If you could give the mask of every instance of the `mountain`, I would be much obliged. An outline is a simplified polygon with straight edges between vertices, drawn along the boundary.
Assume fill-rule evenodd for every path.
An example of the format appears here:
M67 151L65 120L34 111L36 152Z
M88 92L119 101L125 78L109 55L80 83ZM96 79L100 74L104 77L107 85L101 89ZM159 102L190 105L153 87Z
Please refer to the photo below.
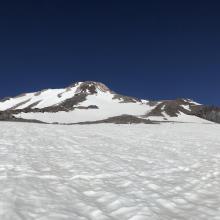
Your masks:
M216 107L211 107L200 104L188 99L184 99L155 101L143 100L118 94L110 89L105 85L99 82L88 81L84 82L79 82L62 89L46 89L41 91L29 93L25 93L15 97L0 99L0 120L26 121L50 123L62 123L69 124L76 123L99 122L108 123L105 121L111 122L124 121L124 123L149 123L149 120L154 121L192 122L203 123L207 123L208 121L220 122L220 109Z

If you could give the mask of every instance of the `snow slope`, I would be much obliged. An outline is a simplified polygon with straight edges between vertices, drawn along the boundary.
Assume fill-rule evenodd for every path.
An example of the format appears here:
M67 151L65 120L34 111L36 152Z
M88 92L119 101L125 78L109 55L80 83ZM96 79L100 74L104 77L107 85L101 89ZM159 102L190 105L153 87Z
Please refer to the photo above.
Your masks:
M215 124L172 124L168 123L157 125L88 125L78 126L46 125L38 124L1 122L0 143L0 219L9 220L33 219L48 220L162 220L220 220L220 214L220 126Z
M105 119L110 117L124 114L135 115L144 115L154 107L152 107L144 103L122 103L117 99L113 99L114 94L99 92L98 94L92 95L88 95L86 100L76 106L85 107L92 105L98 106L98 109L77 109L68 112L64 111L54 112L56 113L46 112L43 113L39 112L21 113L16 115L17 118L32 119L36 119L44 122L51 123L55 122L60 123L73 123L89 121L93 121Z
M76 84L76 86L69 87L62 89L46 89L42 91L30 93L26 93L21 95L17 97L11 98L3 102L0 102L0 111L2 111L7 110L11 108L16 109L23 109L35 103L37 104L32 107L33 108L38 108L40 109L51 106L56 105L69 98L73 97L76 93L76 91L81 82L80 82Z

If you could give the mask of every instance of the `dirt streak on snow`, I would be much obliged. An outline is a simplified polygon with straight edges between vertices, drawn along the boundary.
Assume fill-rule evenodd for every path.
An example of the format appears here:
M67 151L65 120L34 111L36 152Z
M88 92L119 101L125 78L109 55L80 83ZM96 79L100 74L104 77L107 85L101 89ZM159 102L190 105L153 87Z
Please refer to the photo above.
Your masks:
M9 220L31 219L52 220L62 220L66 219L79 220L112 220L116 219L125 220L169 220L173 219L194 220L220 219L220 146L219 125L209 124L173 124L151 125L103 125L65 126L1 122L0 143L0 219Z

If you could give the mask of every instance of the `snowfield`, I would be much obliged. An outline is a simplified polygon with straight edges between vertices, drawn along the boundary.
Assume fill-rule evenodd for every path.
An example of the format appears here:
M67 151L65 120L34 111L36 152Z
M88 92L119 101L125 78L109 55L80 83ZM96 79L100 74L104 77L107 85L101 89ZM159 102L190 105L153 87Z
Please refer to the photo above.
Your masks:
M166 123L158 125L117 125L109 124L72 126L1 122L0 127L0 220L49 220L163 220L220 220L220 126L215 124L171 123Z
M47 123L75 123L92 121L96 121L106 119L110 117L124 115L122 114L137 115L143 115L147 112L149 111L150 107L144 104L130 103L119 103L116 101L108 104L106 101L105 105L99 106L99 109L75 109L74 111L64 112L66 111L61 111L53 113L49 112L39 113L30 112L32 113L21 113L14 115L18 118L29 119L29 120L34 119Z
M99 91L96 95L88 95L86 100L75 107L87 107L91 105L96 105L99 109L76 109L72 111L47 112L41 113L43 112L35 112L23 113L25 112L13 115L18 118L29 119L33 119L48 123L75 123L93 121L101 120L106 119L110 117L117 116L125 114L134 115L144 115L148 112L154 108L148 105L146 100L142 102L136 103L121 103L121 100L117 99L113 99L114 95L107 92L103 92ZM48 103L48 99L44 102ZM0 106L1 108L1 103Z

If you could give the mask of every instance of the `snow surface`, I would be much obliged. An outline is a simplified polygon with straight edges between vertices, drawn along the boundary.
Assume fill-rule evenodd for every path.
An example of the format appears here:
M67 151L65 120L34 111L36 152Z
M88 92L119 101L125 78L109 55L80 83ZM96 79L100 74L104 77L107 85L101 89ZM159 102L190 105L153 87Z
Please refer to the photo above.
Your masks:
M49 112L41 113L21 113L14 115L18 118L30 119L34 119L49 123L73 123L91 121L95 121L105 119L114 116L123 115L121 114L139 115L143 115L147 112L148 106L143 104L129 103L121 103L123 104L115 103L109 103L109 107L108 109L108 105L101 107L99 105L99 109L76 109L73 111L68 112L62 111L54 113Z
M50 125L23 123L1 122L0 143L0 219L9 220L33 219L48 220L165 220L220 220L220 127L216 124L176 124L168 123L157 125L117 125L109 124L74 126Z

